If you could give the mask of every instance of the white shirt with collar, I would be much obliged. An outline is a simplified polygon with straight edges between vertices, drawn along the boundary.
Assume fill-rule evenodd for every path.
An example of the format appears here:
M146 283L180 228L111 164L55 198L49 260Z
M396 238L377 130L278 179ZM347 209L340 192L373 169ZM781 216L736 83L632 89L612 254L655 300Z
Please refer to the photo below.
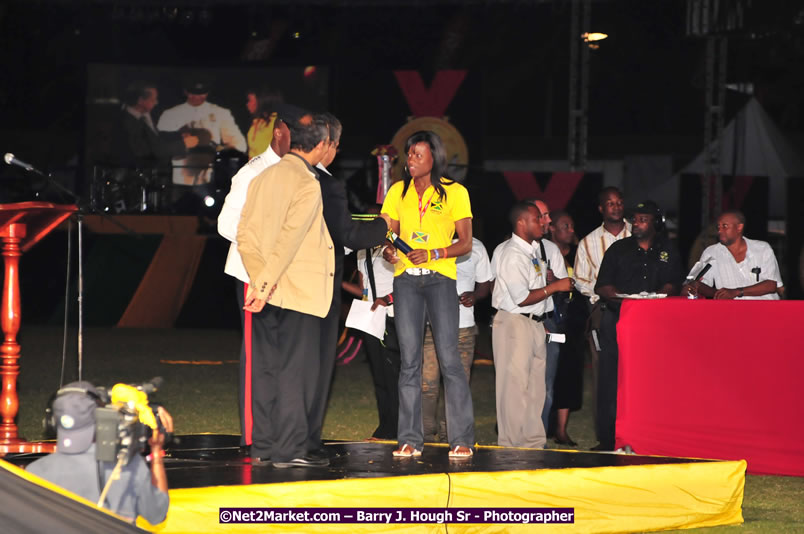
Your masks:
M207 129L210 133L212 143L229 146L241 152L247 153L247 142L229 110L206 101L198 106L192 106L186 102L165 110L160 117L157 125L158 131L174 132L184 127ZM188 167L188 158L172 158L173 169L173 183L187 185L199 185L210 182L211 176L209 169Z
M230 191L226 197L218 219L218 233L231 242L225 265L224 272L245 283L249 283L249 278L237 248L236 236L242 210L245 204L248 187L252 180L264 170L280 161L280 157L269 147L265 152L253 158L237 172L233 178Z
M755 285L759 281L770 280L775 281L777 288L783 287L778 265L774 252L768 243L763 241L744 238L747 246L746 254L743 262L737 263L734 257L725 245L719 243L707 247L702 254L700 260L702 264L711 263L712 267L704 276L701 281L711 287L732 289ZM775 292L760 296L746 296L737 298L743 300L779 300L779 294ZM758 274L755 269L760 269Z
M574 275L576 282L575 288L589 298L592 305L600 298L594 291L600 267L604 254L614 242L631 236L631 223L624 220L624 226L620 233L615 235L606 230L603 224L590 233L581 240L577 249L574 267Z
M186 126L192 128L202 128L208 130L214 143L228 145L242 152L247 152L247 142L228 109L206 101L198 106L193 106L186 102L165 110L160 117L157 127L160 131L177 131Z
M546 287L546 264L539 259L539 254L532 243L528 243L514 233L511 238L497 247L494 251L491 264L495 267L496 280L492 296L492 307L511 313L532 313L536 315L542 315L548 311L544 300L521 308L518 304L527 298L531 290Z
M546 259L546 263L553 272L554 276L558 279L565 278L569 276L564 259L558 246L550 240L544 238L539 241L533 241L532 244L536 255L541 261ZM554 310L553 298L548 298L545 303L545 311L549 312ZM499 258L497 252L510 240L506 240L497 246L493 254L493 258ZM499 264L492 260L492 279L495 279ZM542 258L540 242L544 244L546 258ZM545 274L545 285L547 285L546 280L546 271Z
M459 296L465 292L474 291L476 282L486 282L493 279L493 275L488 254L482 242L473 237L471 252L457 258L456 263L457 274L456 287ZM459 303L459 328L466 328L475 326L474 311L474 306L467 307Z

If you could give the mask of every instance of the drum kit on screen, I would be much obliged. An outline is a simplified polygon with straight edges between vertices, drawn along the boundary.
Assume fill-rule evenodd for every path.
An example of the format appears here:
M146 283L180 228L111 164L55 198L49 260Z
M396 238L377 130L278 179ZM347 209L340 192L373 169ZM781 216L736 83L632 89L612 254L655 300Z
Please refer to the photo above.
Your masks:
M247 161L246 155L234 149L222 149L209 153L206 157L188 158L184 165L174 165L166 167L132 168L98 165L94 166L90 191L90 210L118 214L153 213L195 215L202 211L219 211L225 197L229 190L232 178Z

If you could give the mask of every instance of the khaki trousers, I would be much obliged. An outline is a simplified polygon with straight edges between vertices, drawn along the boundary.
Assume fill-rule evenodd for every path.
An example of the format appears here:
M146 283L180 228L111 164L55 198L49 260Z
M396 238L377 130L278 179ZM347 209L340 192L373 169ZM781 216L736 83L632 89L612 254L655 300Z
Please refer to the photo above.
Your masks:
M498 431L498 445L503 446L543 448L546 442L546 436L541 416L545 398L546 335L543 324L520 314L514 314L500 310L496 315L493 323L492 338L496 378L496 404Z

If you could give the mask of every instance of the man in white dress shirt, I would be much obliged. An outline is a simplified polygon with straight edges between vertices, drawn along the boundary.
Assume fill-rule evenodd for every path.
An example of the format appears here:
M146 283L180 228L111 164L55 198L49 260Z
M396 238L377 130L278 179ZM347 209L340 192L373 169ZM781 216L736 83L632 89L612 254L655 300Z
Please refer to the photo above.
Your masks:
M547 284L547 264L539 259L540 252L532 244L541 239L543 232L540 211L533 203L519 201L511 210L510 218L514 232L512 237L494 252L492 263L496 268L496 280L492 296L492 304L498 311L494 319L492 337L496 377L496 395L498 434L498 444L504 446L543 448L547 440L541 416L545 398L546 333L542 322L547 318L546 302L552 293L570 290L574 284L569 277Z
M706 248L702 254L700 262L712 266L700 281L683 286L682 294L697 293L706 297L718 299L763 300L778 300L783 284L774 252L767 242L744 238L745 215L738 210L726 211L718 218L717 227L719 243Z
M165 110L158 121L157 129L164 132L182 131L188 134L199 136L202 140L197 149L199 153L204 149L213 156L217 146L234 149L245 153L247 149L247 141L235 122L230 110L207 101L209 90L207 83L195 81L185 87L186 102ZM182 185L199 185L210 181L210 170L187 157L172 159L174 169L173 182ZM209 138L201 134L204 130L209 133Z
M534 241L533 245L541 262L546 266L546 282L551 283L558 279L567 278L568 274L564 260L559 247L546 237L549 225L552 221L548 205L540 199L525 199L535 205L541 213L542 237ZM559 343L546 343L545 393L545 399L542 414L542 421L546 431L548 431L549 416L551 411L555 378L557 373L560 353ZM558 331L554 316L555 307L552 297L545 301L546 318L543 325L548 333ZM493 254L504 245L507 241L497 246ZM492 269L494 275L497 266L493 264Z
M290 149L290 132L287 126L288 122L296 121L307 112L291 104L277 103L276 108L277 114L272 141L267 150L249 161L232 179L231 189L226 197L218 219L218 233L231 242L225 265L224 272L236 279L236 291L238 307L244 334L240 354L240 380L239 401L241 428L241 445L250 445L252 424L251 409L251 312L245 312L243 308L245 295L248 290L249 277L237 248L236 234L248 187L252 180L264 170L278 162Z
M547 263L546 278L547 283L551 283L558 279L568 277L566 266L559 247L549 239L549 226L552 221L549 207L544 201L537 199L530 200L535 204L542 214L542 221L543 237L533 245L539 248L539 259ZM551 430L548 425L553 401L555 379L558 369L560 353L560 347L558 343L547 343L546 349L547 355L545 375L546 390L542 418L546 433L551 436ZM558 332L558 325L554 316L555 308L552 296L546 303L547 317L544 322L545 329L549 332Z
M574 275L578 290L594 304L598 301L599 297L594 290L603 256L613 242L631 236L631 224L624 219L624 206L622 193L615 187L605 187L599 194L599 205L598 209L603 218L603 223L597 228L582 239L578 245L574 267Z
M589 314L587 340L591 357L593 378L592 383L595 388L598 381L599 348L599 332L602 315L602 303L598 303L600 297L594 291L604 254L613 243L631 236L631 222L624 220L624 207L622 191L615 187L604 187L598 195L599 204L598 209L603 219L602 224L583 238L578 244L573 271L577 289L589 303ZM592 397L596 398L596 390Z

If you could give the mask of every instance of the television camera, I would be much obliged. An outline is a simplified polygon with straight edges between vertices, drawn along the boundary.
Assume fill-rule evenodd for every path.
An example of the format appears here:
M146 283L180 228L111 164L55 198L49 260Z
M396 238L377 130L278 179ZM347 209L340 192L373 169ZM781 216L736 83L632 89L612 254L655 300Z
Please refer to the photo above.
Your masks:
M96 431L95 435L96 449L96 457L98 461L114 462L124 458L123 465L127 464L133 456L143 452L154 429L165 435L165 429L157 414L159 405L149 402L149 396L158 390L164 381L161 377L156 377L149 381L138 385L133 385L118 383L109 391L104 388L97 388L104 398L105 404L96 408ZM168 434L166 438L166 444L172 436Z

